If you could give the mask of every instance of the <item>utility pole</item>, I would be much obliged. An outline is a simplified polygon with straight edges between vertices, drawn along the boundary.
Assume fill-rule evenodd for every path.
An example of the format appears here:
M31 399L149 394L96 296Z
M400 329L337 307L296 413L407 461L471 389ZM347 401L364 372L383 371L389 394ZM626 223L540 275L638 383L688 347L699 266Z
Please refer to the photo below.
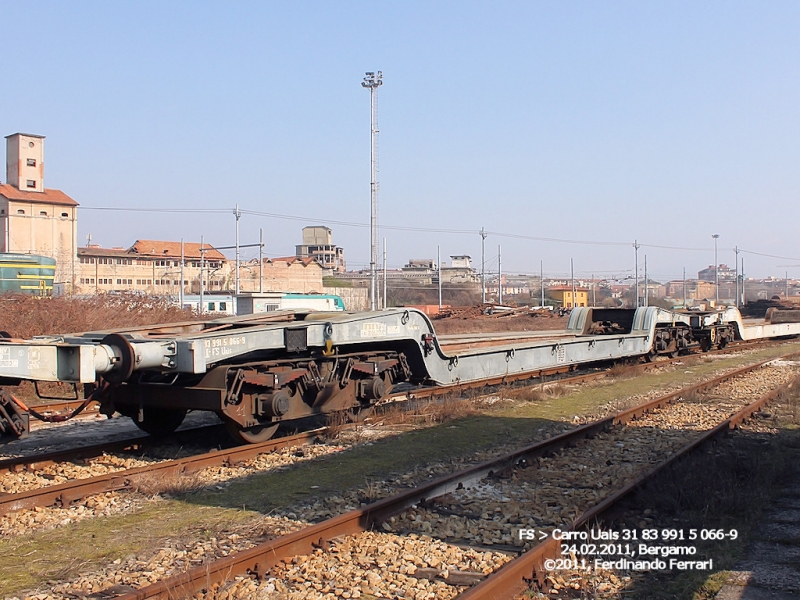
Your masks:
M574 259L570 258L571 285L572 302L571 303L573 309L576 305L576 291L574 277L574 273L573 260Z
M438 302L439 310L441 313L442 305L442 286L441 267L440 250L440 246L437 245L437 258L438 280Z
M745 269L744 256L741 262L741 271L742 283L741 287L742 295L742 305L746 305L745 281Z
M683 267L683 307L685 310L687 302L686 291L686 269L687 268Z
M786 271L785 274L785 296L788 301L789 295L789 286L788 271Z
M387 262L386 237L383 240L383 307L385 310L388 306L387 285Z
M201 258L200 265L200 298L199 303L200 313L203 314L205 313L203 304L204 300L204 239L201 234L200 251Z
M486 233L484 228L482 227L480 232L481 238L481 302L483 305L486 301L485 286L485 245Z
M543 260L540 260L540 282L541 302L541 306L543 309L544 305L544 290L543 267Z
M236 270L235 277L235 294L237 297L240 293L240 276L239 272L240 268L239 233L239 221L241 214L237 203L234 210L235 220L235 266Z
M184 273L185 253L184 240L185 239L181 238L181 254L180 277L180 292L179 296L180 306L182 310L184 307Z
M649 303L648 274L647 276L647 257L645 253L644 260L644 288L645 286L644 295L644 307L647 307Z
M739 277L739 260L738 256L740 251L737 244L734 249L736 258L735 259L735 294L736 292L735 305L737 309L740 303L739 286L740 288Z
M638 271L638 252L639 246L637 240L634 241L635 257L635 308L639 308L639 294Z
M377 275L376 265L377 261L377 227L378 211L377 207L378 197L378 184L376 180L377 164L377 143L379 131L377 125L377 88L382 85L382 71L376 72L366 72L362 83L362 87L369 89L371 98L371 208L370 231L371 238L370 257L370 310L376 310Z
M714 258L715 288L715 310L719 304L719 287L718 268L717 241L720 236L719 234L712 234L712 238L714 239Z
M502 279L501 258L501 247L502 246L498 245L498 304L502 305Z
M592 274L591 276L592 296L592 307L596 306L596 300L595 281L594 274Z
M263 228L260 228L259 231L259 287L259 293L263 293L263 237Z

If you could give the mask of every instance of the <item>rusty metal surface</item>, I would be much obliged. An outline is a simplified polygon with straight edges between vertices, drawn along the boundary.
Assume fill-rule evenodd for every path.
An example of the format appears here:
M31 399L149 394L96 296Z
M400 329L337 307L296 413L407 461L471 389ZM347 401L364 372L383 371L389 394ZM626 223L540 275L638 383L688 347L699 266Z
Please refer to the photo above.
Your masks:
M138 478L145 476L150 477L154 474L164 477L197 471L208 467L221 465L228 466L253 458L261 454L309 443L319 434L321 430L313 430L296 435L270 440L264 443L247 445L225 450L215 450L201 455L157 463L152 465L111 473L97 477L70 481L65 483L14 494L0 494L0 515L24 509L57 505L66 506L90 495L128 488L135 484Z
M41 413L67 413L71 412L80 406L85 401L82 399L78 399L76 400L50 401L41 403L28 403L29 407ZM84 414L89 413L95 413L98 411L99 405L95 403L86 407L83 412Z
M0 471L13 472L27 471L32 472L56 463L90 459L107 453L139 450L153 445L159 441L147 434L126 439L96 444L27 456L13 457L0 460ZM191 441L193 436L204 435L221 429L223 424L215 424L195 428L177 431L170 439L185 440Z
M545 559L559 557L560 553L559 541L551 537L504 566L485 580L457 597L461 600L474 600L478 599L507 600L528 589L530 581L536 580L540 585L544 582L545 572L543 565ZM784 390L800 383L800 377L796 377L793 381L766 394L709 430L704 432L663 461L617 491L578 517L573 523L571 529L576 530L594 521L607 512L625 497L662 471L666 467L718 435L733 428L776 397Z
M521 458L545 455L609 428L616 423L625 423L636 415L672 402L682 394L718 384L740 374L757 369L775 359L765 360L666 395L642 405L582 426L456 473L441 477L423 485L288 535L214 562L208 563L122 596L123 600L140 600L152 598L166 599L190 595L202 588L225 581L236 575L251 574L262 576L275 564L285 558L310 552L338 535L349 535L368 530L395 514L422 501L438 497L513 465ZM521 591L527 588L524 577L530 578L536 565L540 566L551 547L559 548L552 540L539 545L515 561L501 568L496 574L502 573L500 583L493 583L495 574L471 590L490 590L463 597L474 598L493 598L496 589L514 589ZM593 511L589 511L579 519L592 518ZM629 493L635 486L623 487L624 494ZM508 598L512 595L504 593L501 597ZM796 356L800 353L795 352L786 356ZM604 501L601 506L611 505ZM719 427L728 427L727 422Z

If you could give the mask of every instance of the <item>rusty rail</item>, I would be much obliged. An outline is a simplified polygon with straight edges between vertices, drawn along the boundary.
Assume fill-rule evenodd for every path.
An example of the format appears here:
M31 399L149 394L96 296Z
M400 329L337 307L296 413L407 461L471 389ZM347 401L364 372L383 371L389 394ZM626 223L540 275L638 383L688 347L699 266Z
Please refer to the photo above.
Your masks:
M250 575L262 577L275 565L285 558L310 552L319 547L325 547L329 540L339 536L356 534L374 528L391 516L421 502L441 496L515 465L520 459L551 454L564 447L608 429L617 423L625 423L643 413L673 402L683 394L709 388L740 375L760 368L776 359L772 358L730 372L666 395L643 404L566 432L456 473L444 476L410 490L311 526L301 531L277 538L249 549L192 569L121 596L122 600L142 600L154 598L168 600L175 597L189 596L212 585L222 583L237 575ZM508 572L521 573L519 580L524 582L523 575L531 575L532 567L514 565ZM800 352L792 352L782 358L797 356ZM503 575L510 580L513 576Z
M323 431L318 429L305 432L297 435L278 438L261 443L214 451L191 457L167 461L90 478L74 480L65 483L13 494L0 494L0 516L15 511L53 505L67 506L90 495L130 488L143 478L152 476L167 477L194 472L213 466L230 466L269 452L310 443Z
M560 556L560 541L550 537L513 561L505 565L486 579L458 596L460 600L490 599L494 600L509 599L529 589L529 582L536 581L540 585L544 584L546 573L544 566L545 560ZM723 432L733 429L766 404L776 398L782 391L800 383L800 375L788 383L773 390L726 419L713 428L704 432L666 459L617 491L581 515L573 522L571 530L576 530L596 520L606 513L621 500L653 478L665 468Z

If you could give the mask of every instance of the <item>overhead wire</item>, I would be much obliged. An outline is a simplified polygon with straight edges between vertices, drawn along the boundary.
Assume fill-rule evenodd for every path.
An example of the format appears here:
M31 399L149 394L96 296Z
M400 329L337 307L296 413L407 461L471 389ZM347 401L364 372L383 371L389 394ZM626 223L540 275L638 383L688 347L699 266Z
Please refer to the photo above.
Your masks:
M633 242L628 242L604 240L586 240L537 236L496 231L483 231L483 235L490 235L502 238L566 244L596 246L614 246L618 247L633 246ZM83 210L167 213L202 213L218 214L235 213L235 208L193 208L189 209L171 208L109 207L81 206ZM255 216L305 222L309 222L363 228L371 227L368 223L302 216L251 210L239 208L239 213ZM380 225L380 230L405 231L428 233L437 233L461 235L481 235L481 230L421 227L396 225ZM690 247L642 243L638 243L639 247L681 251L704 252L711 248L705 247ZM800 261L800 258L775 255L748 250L739 248L739 252L769 258Z

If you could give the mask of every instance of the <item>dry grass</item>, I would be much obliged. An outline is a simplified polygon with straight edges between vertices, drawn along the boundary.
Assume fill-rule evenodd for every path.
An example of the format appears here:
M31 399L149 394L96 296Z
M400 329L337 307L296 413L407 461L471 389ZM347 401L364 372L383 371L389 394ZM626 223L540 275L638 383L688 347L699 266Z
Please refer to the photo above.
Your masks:
M321 439L329 442L338 439L342 432L351 425L351 421L346 412L347 411L336 411L338 412L328 413L326 421L326 428L320 435Z
M608 377L616 380L627 379L640 375L641 372L634 363L621 361L614 364L607 372Z
M199 490L207 486L207 482L203 480L199 472L195 473L165 475L163 474L144 474L135 478L131 485L131 490L142 494L148 496L164 495L174 497L183 494Z
M453 420L467 417L478 413L472 402L463 398L449 395L443 397L435 399L423 406L418 413L423 419L425 423L431 424L448 422Z
M130 293L116 295L101 295L84 298L41 298L32 296L8 294L0 295L0 331L5 331L18 338L29 338L33 336L104 330L116 328L193 320L199 318L195 312L175 306L168 298L146 296Z
M706 394L702 393L697 390L690 390L682 394L681 401L686 404L703 404L709 401L710 399Z
M558 383L542 384L532 386L527 386L522 388L505 390L502 395L512 400L535 403L547 401L565 396L570 391L565 385Z
M412 408L403 403L383 407L380 416L380 421L385 425L405 425L410 424L419 425L438 424L478 414L479 412L475 407L471 397L450 394L445 396L418 401L416 408Z

